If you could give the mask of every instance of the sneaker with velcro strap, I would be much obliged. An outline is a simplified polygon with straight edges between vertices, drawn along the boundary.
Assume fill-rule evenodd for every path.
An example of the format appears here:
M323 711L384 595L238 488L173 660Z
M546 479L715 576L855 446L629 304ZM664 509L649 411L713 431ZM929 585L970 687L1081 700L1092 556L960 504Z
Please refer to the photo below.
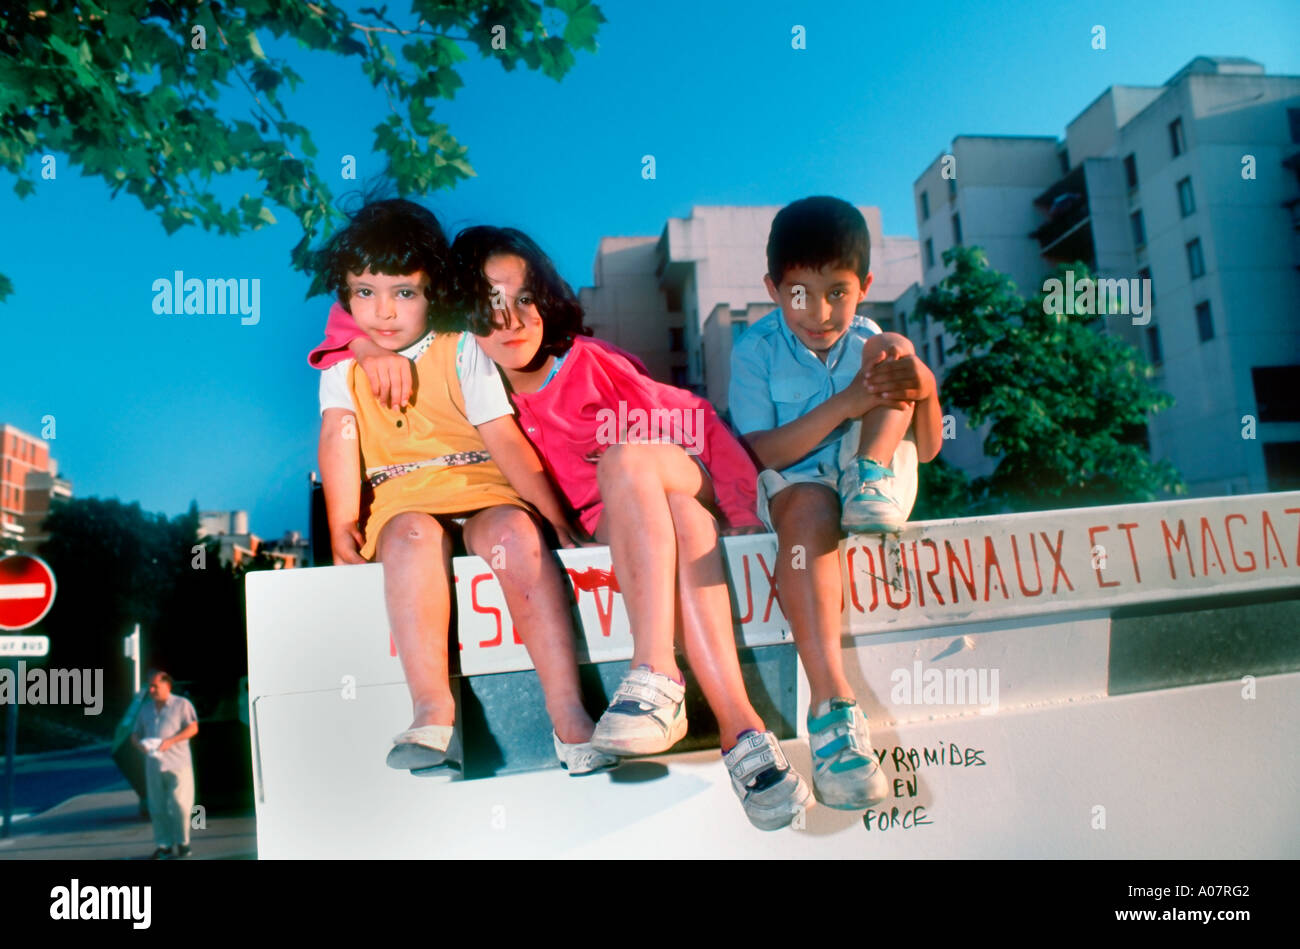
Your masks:
M817 801L832 808L850 810L864 810L877 804L888 795L888 783L871 745L870 734L866 717L854 700L835 698L821 704L815 713L810 709L808 717L809 742L813 765L813 788Z
M733 789L740 800L751 823L761 830L776 830L790 825L807 807L812 796L807 785L785 757L775 736L771 731L751 731L741 736L734 747L722 756L731 778Z
M607 755L626 756L658 754L668 750L686 735L685 685L644 665L628 671L615 691L610 704L597 723L591 741L592 748Z

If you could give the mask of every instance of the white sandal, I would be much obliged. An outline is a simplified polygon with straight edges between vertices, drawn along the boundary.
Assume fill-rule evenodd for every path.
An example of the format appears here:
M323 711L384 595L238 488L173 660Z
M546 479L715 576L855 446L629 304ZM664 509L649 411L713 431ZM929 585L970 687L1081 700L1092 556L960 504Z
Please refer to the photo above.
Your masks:
M462 770L462 757L459 736L454 727L446 725L429 725L406 730L393 738L393 746L387 757L387 765L395 769L417 772L432 768Z
M564 743L559 739L557 734L553 732L553 739L556 753L563 769L567 770L570 776L582 776L613 769L620 764L620 758L600 752L593 748L590 742L574 743Z

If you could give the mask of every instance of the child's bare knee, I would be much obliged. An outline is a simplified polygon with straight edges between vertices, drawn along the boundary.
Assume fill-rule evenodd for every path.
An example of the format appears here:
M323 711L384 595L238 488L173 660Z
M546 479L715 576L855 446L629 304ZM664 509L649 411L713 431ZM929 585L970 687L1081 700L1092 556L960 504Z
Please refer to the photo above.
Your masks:
M873 365L878 356L883 353L890 358L915 355L915 347L909 338L900 334L891 332L884 332L870 337L865 343L863 349L863 365Z
M615 444L609 446L601 455L597 463L597 481L626 478L634 474L638 469L638 450L645 446L624 444ZM644 464L645 458L640 458L640 464Z
M536 521L523 509L513 507L507 510L495 511L483 534L492 550L502 549L522 553L539 550L541 546L541 533Z
M390 546L396 543L411 544L415 545L440 541L443 533L442 528L434 518L426 514L407 513L397 515L385 525L381 533L381 542L385 542Z
M797 483L786 488L773 498L770 507L774 528L780 533L796 530L805 532L813 531L831 526L838 532L840 517L838 499L832 491L820 484Z

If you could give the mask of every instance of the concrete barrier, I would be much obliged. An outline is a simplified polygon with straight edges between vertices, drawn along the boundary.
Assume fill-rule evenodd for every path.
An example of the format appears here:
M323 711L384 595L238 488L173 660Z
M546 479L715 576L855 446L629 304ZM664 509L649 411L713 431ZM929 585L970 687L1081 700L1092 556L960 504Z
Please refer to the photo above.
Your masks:
M873 738L892 783L891 799L865 816L814 808L799 829L767 836L748 827L714 749L627 764L614 774L578 781L552 769L447 783L416 779L384 767L388 740L409 721L409 697L387 632L380 564L248 574L249 685L260 855L269 857L502 855L823 856L1300 856L1300 768L1294 756L1279 754L1300 721L1300 674L1119 697L1107 697L1107 662L1112 612L1300 596L1300 492L913 523L897 542L864 535L841 545L847 673L873 723ZM517 734L535 751L549 731L531 667L487 564L468 556L455 561L462 716L512 755ZM739 644L752 697L797 766L809 777L807 742L800 739L807 692L773 587L776 545L770 534L725 539ZM632 653L627 619L605 547L559 552L575 591L581 659L593 672L588 684L607 693ZM1217 820L1189 836L1187 820L1213 812ZM1215 760L1229 772L1211 776ZM1225 808L1225 781L1235 788Z

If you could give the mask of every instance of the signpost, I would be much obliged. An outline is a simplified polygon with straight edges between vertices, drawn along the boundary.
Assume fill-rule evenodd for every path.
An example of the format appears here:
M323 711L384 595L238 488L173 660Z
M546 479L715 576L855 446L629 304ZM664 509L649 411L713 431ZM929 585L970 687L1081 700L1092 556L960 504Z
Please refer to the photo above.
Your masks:
M124 656L133 661L133 680L134 684L132 696L138 694L141 686L140 675L140 625L136 623L132 634L124 637Z
M54 601L56 586L53 572L43 560L31 555L21 554L0 558L0 631L20 631L35 625L47 615ZM13 806L18 705L17 700L19 690L15 689L11 702L7 710L5 747L6 759L3 823L0 827L0 838L7 838L10 834ZM10 665L9 657L35 657L48 655L50 641L44 636L14 636L0 635L0 657L5 657L5 664Z

